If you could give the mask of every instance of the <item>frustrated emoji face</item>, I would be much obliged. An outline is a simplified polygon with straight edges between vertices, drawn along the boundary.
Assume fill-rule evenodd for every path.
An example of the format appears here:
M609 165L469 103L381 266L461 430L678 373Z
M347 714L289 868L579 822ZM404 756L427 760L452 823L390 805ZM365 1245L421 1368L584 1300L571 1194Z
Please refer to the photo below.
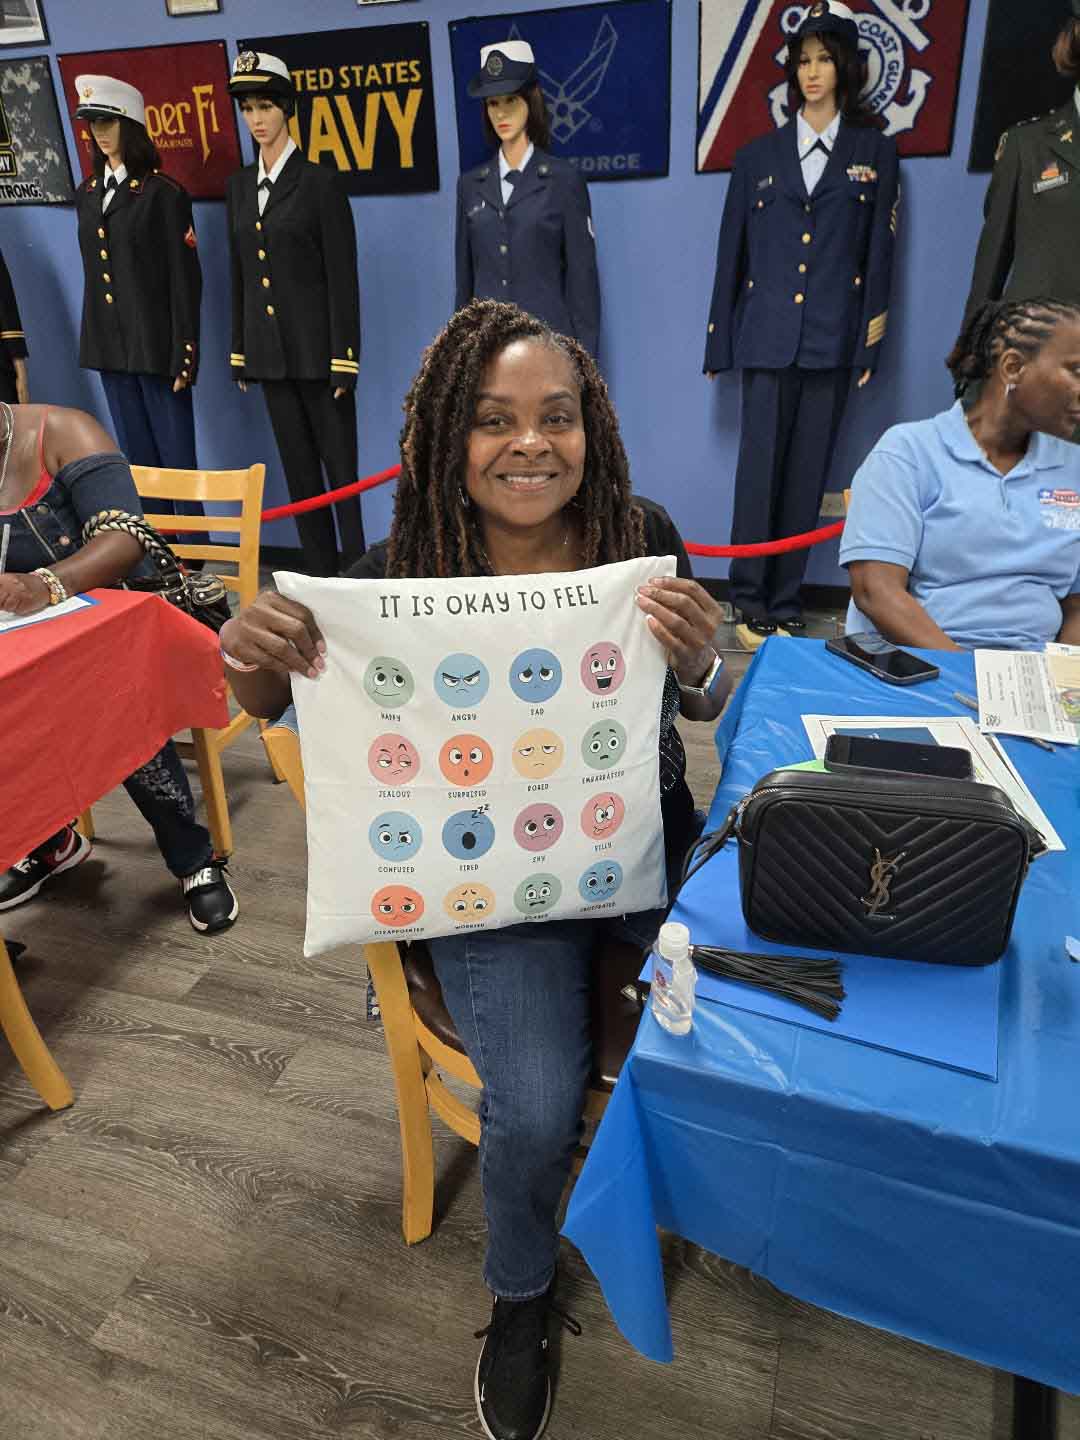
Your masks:
M602 864L595 864L586 869L579 881L579 892L583 900L589 904L609 899L621 886L623 875L621 866L616 861L609 861Z
M527 779L545 778L555 773L564 761L565 749L562 739L552 731L544 729L533 729L520 736L514 743L512 759L514 767L518 774Z
M581 824L584 834L591 839L600 841L610 839L619 828L625 816L625 805L621 797L612 791L589 797L581 813Z
M422 843L422 831L417 821L405 812L384 812L375 818L369 829L369 841L377 856L382 860L396 862L407 860L416 855Z
M509 683L514 694L521 700L537 705L545 703L555 695L562 683L562 669L560 661L551 651L535 648L523 651L513 662L510 668Z
M495 896L493 891L485 885L472 883L459 885L449 891L443 900L443 908L448 917L456 923L462 924L475 922L485 919L493 913L495 908Z
M556 807L546 804L535 804L527 807L517 816L513 828L514 839L525 851L536 852L546 850L561 837L564 827L563 816Z
M376 921L383 926L398 928L415 924L423 917L424 903L422 896L410 886L393 884L382 887L372 897L371 912Z
M470 709L484 699L489 687L489 674L487 668L477 657L468 654L456 653L448 656L437 666L434 677L434 688L439 697L455 710Z
M362 682L365 690L376 703L386 708L398 708L409 702L413 696L415 687L412 675L406 666L392 657L378 656L373 659L366 668Z
M580 672L582 682L589 691L601 695L612 695L621 685L625 677L625 663L620 648L612 642L598 642L587 649L581 661Z
M439 755L439 762L443 775L454 787L465 788L482 783L490 773L493 763L493 753L491 747L483 738L473 734L462 734L451 737L443 746Z
M411 783L420 771L420 757L415 747L403 735L389 732L376 738L369 749L368 762L370 772L380 785L387 786Z
M476 811L465 810L450 816L444 824L442 832L442 844L452 857L462 860L469 860L485 855L494 843L495 831L493 823L487 815Z
M596 723L587 730L582 742L581 751L585 763L594 769L606 769L614 765L624 754L627 743L627 735L624 727L614 720L605 720Z
M561 883L557 877L549 874L541 873L527 878L520 883L514 893L514 903L519 912L525 915L543 914L551 910L559 901L561 894Z

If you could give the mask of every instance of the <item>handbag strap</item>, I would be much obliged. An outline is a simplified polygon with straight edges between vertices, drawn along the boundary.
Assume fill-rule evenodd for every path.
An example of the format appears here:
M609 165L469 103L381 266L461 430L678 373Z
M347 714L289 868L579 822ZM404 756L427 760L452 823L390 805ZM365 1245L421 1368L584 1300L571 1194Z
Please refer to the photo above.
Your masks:
M83 543L87 543L97 535L106 532L118 532L125 533L138 540L159 574L182 578L184 572L179 558L158 532L145 519L117 509L99 511L85 523L82 533Z

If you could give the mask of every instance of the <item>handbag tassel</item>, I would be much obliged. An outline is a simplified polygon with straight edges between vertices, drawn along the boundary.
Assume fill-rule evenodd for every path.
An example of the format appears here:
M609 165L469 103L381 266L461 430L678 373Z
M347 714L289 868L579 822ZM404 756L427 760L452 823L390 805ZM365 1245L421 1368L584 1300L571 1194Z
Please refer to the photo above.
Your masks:
M831 1021L838 1017L846 994L842 982L842 968L838 960L734 951L722 947L691 945L691 957L695 965L725 979L763 989L787 999Z

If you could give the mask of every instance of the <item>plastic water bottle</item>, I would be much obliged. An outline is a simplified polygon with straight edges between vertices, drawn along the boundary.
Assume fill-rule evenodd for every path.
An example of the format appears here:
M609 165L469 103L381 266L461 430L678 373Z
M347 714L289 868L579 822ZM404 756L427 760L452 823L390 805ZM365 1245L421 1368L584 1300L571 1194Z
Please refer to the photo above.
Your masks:
M680 923L668 922L661 926L652 954L651 1009L659 1024L672 1035L685 1035L691 1030L697 973L690 956L690 936L688 928Z

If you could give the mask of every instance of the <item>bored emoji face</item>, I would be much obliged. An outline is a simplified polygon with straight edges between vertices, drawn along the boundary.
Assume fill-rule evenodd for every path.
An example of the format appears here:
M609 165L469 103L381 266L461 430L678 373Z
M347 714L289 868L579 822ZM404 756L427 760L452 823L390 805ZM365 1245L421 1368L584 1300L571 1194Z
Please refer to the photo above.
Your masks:
M456 886L448 892L443 901L443 908L448 917L458 924L473 923L486 919L495 911L495 894L489 887L478 883L467 883Z
M404 664L392 657L377 656L370 662L365 671L362 684L367 694L378 704L388 709L396 709L408 703L413 696L415 687L411 672Z
M415 924L421 919L424 913L424 902L422 896L410 886L391 884L381 888L372 896L371 913L379 924L393 928L399 928Z
M512 759L515 770L524 778L532 780L545 778L555 773L564 761L565 749L562 739L552 730L537 728L524 733L514 743Z
M377 737L372 743L368 753L368 764L370 772L381 786L390 786L411 783L420 771L420 757L415 747L402 734L387 733Z
M445 778L455 787L468 788L482 783L490 774L493 764L493 749L483 738L473 734L466 733L453 736L443 746L439 754L440 768Z

